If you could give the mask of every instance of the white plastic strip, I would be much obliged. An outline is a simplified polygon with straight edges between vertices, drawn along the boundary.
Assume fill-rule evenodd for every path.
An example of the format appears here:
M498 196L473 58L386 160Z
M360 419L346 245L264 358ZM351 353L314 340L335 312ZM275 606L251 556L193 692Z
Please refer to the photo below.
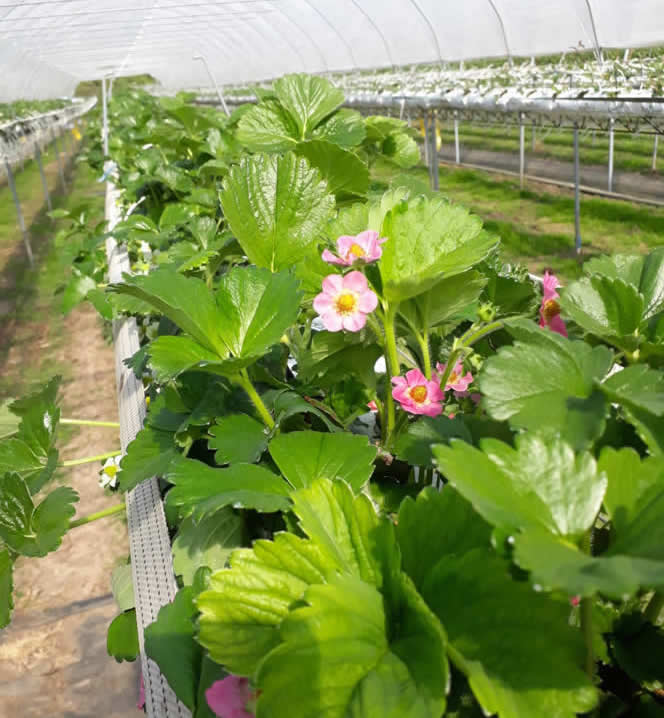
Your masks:
M157 477L145 480L126 496L131 560L142 673L145 689L147 715L153 718L190 718L190 712L177 698L158 668L157 664L146 656L144 649L144 628L156 620L160 608L173 600L177 590L172 563L171 547ZM124 364L124 360L132 356L139 348L138 328L134 317L113 321L113 330L120 423L121 446L123 454L142 426L146 415L145 397L142 382L135 377L133 370ZM109 282L121 282L123 274L130 272L129 258L125 249L118 246L110 236L105 243L109 267ZM117 200L120 192L109 181L106 185L106 218L111 231L120 218Z

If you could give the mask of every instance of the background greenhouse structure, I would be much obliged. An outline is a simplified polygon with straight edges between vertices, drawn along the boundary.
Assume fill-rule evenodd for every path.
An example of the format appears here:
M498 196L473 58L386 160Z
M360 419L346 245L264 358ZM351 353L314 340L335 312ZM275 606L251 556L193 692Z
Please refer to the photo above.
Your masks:
M352 151L367 165L367 190L335 194L340 213L358 199L372 202L371 192L394 192L400 181L432 203L442 196L466 204L507 247L507 263L490 282L529 282L535 307L542 291L541 326L554 327L544 315L548 278L554 269L562 284L592 282L582 277L585 264L601 263L600 252L645 254L664 245L664 182L658 169L658 136L664 132L664 8L660 0L0 0L0 363L6 376L0 383L0 473L29 481L14 464L16 449L3 448L3 441L20 441L28 410L12 403L35 381L64 373L62 393L81 396L80 402L64 403L62 413L78 412L88 419L60 419L66 430L100 432L91 442L95 471L81 466L79 480L89 485L96 477L100 461L119 462L144 426L161 389L155 395L145 377L150 373L144 348L149 331L196 334L165 312L161 320L139 306L148 300L149 290L116 288L136 285L169 257L165 238L176 224L142 213L155 200L156 169L146 169L176 124L183 155L173 162L173 213L198 202L215 221L221 234L222 216L231 202L226 182L239 165L237 130L250 110L279 104L289 108L297 126L297 109L314 116L326 90L301 91L289 107L277 90L282 77L316 76L344 99L315 118L319 124L334 113L355 111L360 123L381 128L375 118L392 118L392 129L374 129L385 133L378 150L338 142L343 151ZM7 593L7 617L13 604L16 618L0 633L0 715L122 717L135 714L139 680L143 697L139 702L150 717L245 718L258 701L257 716L278 718L261 695L276 695L267 669L266 687L251 696L238 713L216 713L202 698L206 658L197 644L194 688L180 684L189 680L189 664L172 669L153 657L182 649L171 634L148 638L153 648L146 650L144 630L165 615L161 609L182 606L182 578L172 559L175 509L165 501L164 465L155 459L144 479L125 491L127 552L123 526L94 535L85 551L71 554L79 572L69 569L49 588L48 563L52 556L39 561L45 568L20 573L24 556L43 556L13 548L16 528L2 523L13 498L7 484L0 486L0 595ZM635 425L633 446L643 461L643 475L653 475L656 457L663 453L664 379L660 376L663 329L654 329L660 298L649 300L645 288L633 309L643 319L623 335L645 336L646 318L653 332L644 345L604 334L596 326L612 320L611 309L583 324L579 310L570 337L579 341L584 335L598 356L602 341L618 352L607 365L608 375L589 379L579 435L599 410L603 421ZM664 669L638 664L643 677L625 671L640 686L630 697L646 706L638 712L623 694L594 706L586 691L547 705L553 716L664 716ZM635 562L653 559L651 584L634 577L619 595L644 600L644 614L655 628L639 647L664 661L664 633L661 628L664 559L655 550L637 555ZM112 647L108 621L116 612L108 586L84 576L87 564L93 564L96 551L107 575L113 569L113 596L136 624L138 662L114 664L105 686L104 663L130 658ZM544 704L507 703L476 686L482 681L450 652L453 674L464 673L478 703L473 708L502 718L525 718L528 709L541 710ZM228 247L241 239L232 221L218 265L206 243L177 272L204 280L209 290L223 276ZM439 363L432 377L450 379L452 359L471 357L461 345L480 319L490 325L494 314L478 319L460 315L449 336L462 326L453 342L444 337L430 346L448 354L449 370ZM131 145L150 118L140 119L141 94L146 91L167 118L153 141ZM648 424L643 407L621 395L622 388L600 389L611 381L611 373L626 373L638 365L645 372L630 386L657 418ZM85 297L103 317L104 331L74 311L65 321L43 307L64 301L68 312ZM443 464L425 465L409 459L409 481L437 484ZM388 715L437 718L445 696ZM118 513L116 491L88 503L93 522L99 515ZM429 337L416 350L401 341L402 364L415 370L420 350L429 370ZM211 147L210 128L220 136L215 148L233 148L195 167L196 153L189 148ZM480 284L471 304L500 307L493 294L491 301L478 300L481 282L475 272L480 260L463 267L466 279ZM252 153L283 153L295 148L296 141L265 149L269 141L245 141ZM381 715L360 702L345 713L328 706L329 717ZM553 585L576 600L582 614L594 594ZM414 160L389 162L400 150L382 141L416 147ZM318 413L315 426L329 427L330 415L321 402L304 395ZM596 608L595 625L608 620L608 600L620 600L600 586L604 609ZM66 448L85 448L87 439L65 434L60 443ZM609 523L613 517L601 498L592 519ZM295 358L292 336L288 365L293 376L305 372ZM300 139L314 142L321 137L305 120ZM61 246L78 234L88 242L76 245L77 252L62 251ZM201 187L179 185L181 171L189 171ZM267 423L271 443L279 431L270 425L278 405L269 406ZM102 384L108 390L98 411L90 409ZM393 381L388 344L379 353ZM51 445L39 459L39 472L51 463ZM123 298L117 305L103 298L108 287ZM458 393L471 409L480 393ZM145 240L128 240L127 228L145 232ZM270 447L271 465L290 479ZM586 657L586 669L604 658L602 652ZM242 260L262 266L242 244ZM532 428L525 419L509 426L516 432ZM73 528L88 522L68 515L66 526ZM630 304L631 285L614 304ZM488 409L492 419L508 420L508 413ZM62 461L58 467L83 465L88 459ZM57 272L73 273L76 282L54 278ZM328 715L319 704L303 716ZM187 424L193 436L185 454L202 438ZM107 420L117 397L118 422ZM119 450L106 451L119 429ZM95 355L86 365L87 347L96 342ZM283 527L297 532L292 512ZM159 445L161 456L177 451L172 446ZM624 416L616 418L614 410L624 399ZM556 312L560 313L556 283L552 294ZM339 223L339 234L360 235ZM144 167L131 166L134 158L144 156ZM57 675L57 699L48 678ZM67 534L61 553L73 550ZM384 452L384 433L373 443ZM595 444L573 446L578 455ZM76 376L88 372L85 390ZM338 181L342 188L353 186L353 179ZM328 200L307 208L312 215ZM491 520L454 484L490 524ZM259 535L271 539L273 525ZM403 295L401 303L414 302L413 295ZM629 287L620 274L610 278ZM477 712L449 713L472 718ZM496 524L492 540L505 528ZM265 382L274 390L287 384ZM14 601L10 566L14 565ZM239 498L233 508L247 508ZM513 265L526 265L520 275ZM289 714L299 718L298 705Z

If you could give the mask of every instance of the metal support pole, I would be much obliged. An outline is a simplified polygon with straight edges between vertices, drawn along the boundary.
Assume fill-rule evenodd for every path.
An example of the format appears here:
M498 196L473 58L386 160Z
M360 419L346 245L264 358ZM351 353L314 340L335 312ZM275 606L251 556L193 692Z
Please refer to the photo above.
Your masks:
M34 155L39 171L44 196L49 212L53 209L47 182L43 166L41 152L38 143L35 143Z
M424 159L431 176L430 164L429 159L430 151L429 124L428 113L425 112L423 117L424 133Z
M202 61L205 66L207 72L215 88L216 92L221 104L224 111L227 116L230 116L230 113L226 104L224 97L212 72L205 57L202 55L194 55L192 59Z
M652 170L656 172L657 166L657 159L658 141L658 137L657 133L654 137L653 149L652 162Z
M30 266L34 266L34 260L25 223L24 217L22 211L15 184L13 173L8 158L5 156L4 161L8 179L8 182L15 206L18 221Z
M433 111L431 117L431 141L432 143L430 156L431 158L431 177L432 181L431 186L434 191L438 191L439 187L439 165L437 145L437 117L435 111Z
M575 225L575 248L577 255L581 250L580 214L580 175L579 152L579 138L578 127L576 124L573 131L574 137L574 203Z
M537 123L533 122L532 127L532 132L531 149L533 153L535 152L536 148L536 124Z
M459 133L459 129L458 114L455 110L454 117L454 130L455 152L455 158L456 164L460 164L460 156Z
M67 191L67 186L64 172L63 161L61 155L57 136L55 136L53 141L57 160L59 177L60 177L61 187L62 191L65 192Z
M519 169L520 177L520 189L523 190L524 188L525 159L525 126L523 122L523 116L520 119L519 131L520 129L520 144L519 148L520 158L520 171Z
M609 146L608 169L608 190L609 192L613 191L614 156L614 122L613 118L609 118Z
M108 119L107 96L106 80L103 76L101 81L102 91L102 137L103 153L106 158L108 155Z

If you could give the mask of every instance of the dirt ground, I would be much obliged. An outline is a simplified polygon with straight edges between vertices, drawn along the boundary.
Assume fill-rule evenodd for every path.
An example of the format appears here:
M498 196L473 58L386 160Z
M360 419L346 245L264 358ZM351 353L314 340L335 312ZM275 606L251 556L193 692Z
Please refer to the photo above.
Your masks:
M15 609L11 625L0 633L0 716L23 718L124 718L141 715L136 706L139 680L138 664L117 663L106 653L106 630L117 611L110 589L111 569L128 556L128 545L124 515L118 515L76 528L66 535L59 550L41 559L18 560L15 572ZM68 379L62 389L62 416L115 421L117 416L114 364L112 349L102 336L101 325L94 310L86 306L73 311L63 323L61 335L56 342L41 325L39 315L32 318L31 341L6 347L3 375L19 375L24 361L38 362L41 354L52 353L56 363L67 367ZM118 503L118 497L106 497L98 485L98 462L61 470L59 480L78 491L77 518ZM100 454L119 447L118 430L110 428L81 427L68 434L59 447L62 460Z

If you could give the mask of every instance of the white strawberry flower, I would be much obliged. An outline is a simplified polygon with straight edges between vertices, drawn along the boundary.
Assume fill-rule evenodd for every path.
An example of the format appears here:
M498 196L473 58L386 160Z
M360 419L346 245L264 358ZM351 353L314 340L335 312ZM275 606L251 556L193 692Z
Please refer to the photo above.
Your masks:
M102 489L108 488L115 489L118 485L118 475L120 471L119 464L123 456L119 455L105 460L100 471L100 475L99 484Z

